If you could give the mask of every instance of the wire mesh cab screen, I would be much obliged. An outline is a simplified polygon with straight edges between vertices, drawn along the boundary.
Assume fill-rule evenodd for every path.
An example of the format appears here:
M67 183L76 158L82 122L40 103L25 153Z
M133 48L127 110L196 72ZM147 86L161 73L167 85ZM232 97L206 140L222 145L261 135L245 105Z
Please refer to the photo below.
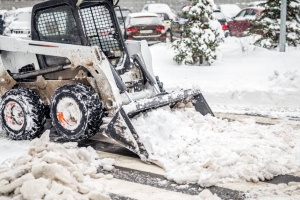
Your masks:
M37 13L37 28L39 35L41 41L45 41L63 43L80 45L81 42L75 20L71 10L69 6L65 5L43 10Z
M80 9L80 15L83 26L85 30L85 33L89 42L91 46L99 46L107 57L111 58L116 57L120 57L121 55L120 47L118 39L119 37L117 31L116 33L115 25L113 22L109 9L104 6L106 5L96 5L94 6Z
M70 44L81 45L81 40L78 32L78 28L74 17L71 8L67 5L62 5L55 7L49 8L39 11L36 16L37 20L36 27L40 40L43 41L61 43ZM42 58L44 61L46 66L42 65L44 67L49 67L59 65L67 65L71 63L66 57L49 56L43 55Z

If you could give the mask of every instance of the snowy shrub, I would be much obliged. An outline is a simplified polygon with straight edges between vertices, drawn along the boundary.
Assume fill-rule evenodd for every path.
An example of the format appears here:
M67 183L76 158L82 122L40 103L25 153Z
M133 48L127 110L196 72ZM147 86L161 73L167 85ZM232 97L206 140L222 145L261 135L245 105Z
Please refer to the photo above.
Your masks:
M265 9L255 22L254 20L252 23L253 24L248 31L247 35L257 35L259 36L254 43L255 45L266 48L270 49L277 48L279 44L280 32L280 24L281 0L269 0L261 5L266 8ZM300 42L300 25L297 20L297 18L300 14L300 10L298 6L297 0L287 0L287 5L286 28L286 43L290 46L296 47Z
M216 50L219 45L223 40L224 34L218 21L214 19L213 14L213 4L214 4L212 0L192 0L192 6L183 8L183 13L188 17L189 21L186 25L184 29L183 36L180 40L175 41L172 46L175 51L175 55L174 60L179 64L183 63L194 64L198 62L201 64L205 61L210 65L216 57Z

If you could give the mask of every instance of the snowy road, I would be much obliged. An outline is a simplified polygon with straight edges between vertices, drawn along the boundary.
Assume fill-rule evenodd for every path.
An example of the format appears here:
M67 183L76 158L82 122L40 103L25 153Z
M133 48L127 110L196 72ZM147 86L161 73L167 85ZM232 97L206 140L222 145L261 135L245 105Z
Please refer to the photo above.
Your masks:
M116 195L113 199L165 199L199 199L199 195L205 188L201 187L197 184L191 184L179 185L169 181L164 176L166 172L161 168L155 165L148 165L140 161L137 155L134 154L128 150L115 144L110 144L110 141L100 136L96 136L92 139L87 141L79 145L86 146L91 146L96 149L101 158L111 158L115 159L115 169L110 173L114 176L114 180L107 180L104 184L109 193ZM277 193L281 199L285 199L282 195L284 194L287 200L289 195L294 196L291 198L298 198L299 196L295 196L294 187L300 185L300 171L299 173L295 173L278 176L269 181L260 181L256 183L250 182L242 182L218 184L212 187L206 188L212 193L222 199L245 199L250 196L247 193L251 190L251 195L264 193L267 197L269 193L273 195ZM247 118L251 118L263 126L271 126L280 122L280 120L267 118L259 116L253 116L216 113L216 116L228 119L233 121L238 120L242 120ZM289 120L290 125L296 129L300 130L300 121Z

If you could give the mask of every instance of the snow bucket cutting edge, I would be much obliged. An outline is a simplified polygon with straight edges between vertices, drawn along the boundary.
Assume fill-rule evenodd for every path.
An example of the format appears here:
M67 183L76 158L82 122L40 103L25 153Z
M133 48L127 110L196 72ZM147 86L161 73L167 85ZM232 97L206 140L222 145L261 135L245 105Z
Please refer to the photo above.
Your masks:
M102 125L100 132L101 133L114 140L118 143L136 154L140 157L143 162L149 162L149 153L151 154L140 139L139 135L136 131L130 119L139 113L152 109L168 105L172 108L178 103L181 102L186 103L191 102L195 108L195 110L199 112L203 115L209 114L213 116L214 115L203 96L200 90L180 90L182 91L175 92L168 94L161 94L149 99L145 99L133 102L120 108L112 118L110 118L106 125Z
M154 109L160 107L168 105L172 108L172 107L176 106L177 103L182 102L184 103L191 102L195 108L195 110L199 112L203 115L205 115L209 114L213 116L215 115L213 113L206 101L200 90L193 90L189 89L187 90L181 90L176 92L160 94L154 97L147 99L143 99L132 103L128 105L123 106L125 110L126 110L129 117L132 117L139 113L150 109Z

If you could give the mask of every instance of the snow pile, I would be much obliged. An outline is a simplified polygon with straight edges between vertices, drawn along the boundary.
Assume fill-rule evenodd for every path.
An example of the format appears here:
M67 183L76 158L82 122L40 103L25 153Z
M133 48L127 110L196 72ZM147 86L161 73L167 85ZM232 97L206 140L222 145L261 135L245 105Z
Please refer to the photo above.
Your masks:
M275 70L274 73L274 75L270 76L269 79L271 81L271 85L273 86L280 87L286 89L293 89L298 91L299 93L300 91L300 70L288 71L284 72L286 73L281 73Z
M256 182L260 180L271 179L275 176L300 170L300 162L299 158L300 146L300 130L295 130L290 126L286 124L280 124L272 126L265 126L256 124L253 120L249 120L242 122L230 122L209 116L203 116L192 108L188 108L171 111L168 107L164 107L145 114L132 121L148 151L153 153L151 158L155 160L167 171L166 178L180 184L193 183L197 183L202 186L208 187L218 183L251 181Z
M0 199L9 199L13 198L22 199L45 199L49 200L53 199L110 199L110 197L105 193L102 185L95 185L92 179L105 178L112 178L112 175L105 175L101 173L97 173L97 168L100 164L106 169L111 169L114 162L114 159L104 159L100 160L97 153L91 147L85 148L77 148L77 143L68 143L60 144L49 142L49 130L42 135L40 139L36 139L32 141L28 151L28 154L17 159L10 163L2 164L0 167Z
M221 200L216 194L212 194L208 189L204 189L197 197L198 200Z
M246 198L249 199L295 199L300 199L300 183L298 182L291 182L287 184L269 185L268 185L267 189L266 187L256 186L246 193Z

